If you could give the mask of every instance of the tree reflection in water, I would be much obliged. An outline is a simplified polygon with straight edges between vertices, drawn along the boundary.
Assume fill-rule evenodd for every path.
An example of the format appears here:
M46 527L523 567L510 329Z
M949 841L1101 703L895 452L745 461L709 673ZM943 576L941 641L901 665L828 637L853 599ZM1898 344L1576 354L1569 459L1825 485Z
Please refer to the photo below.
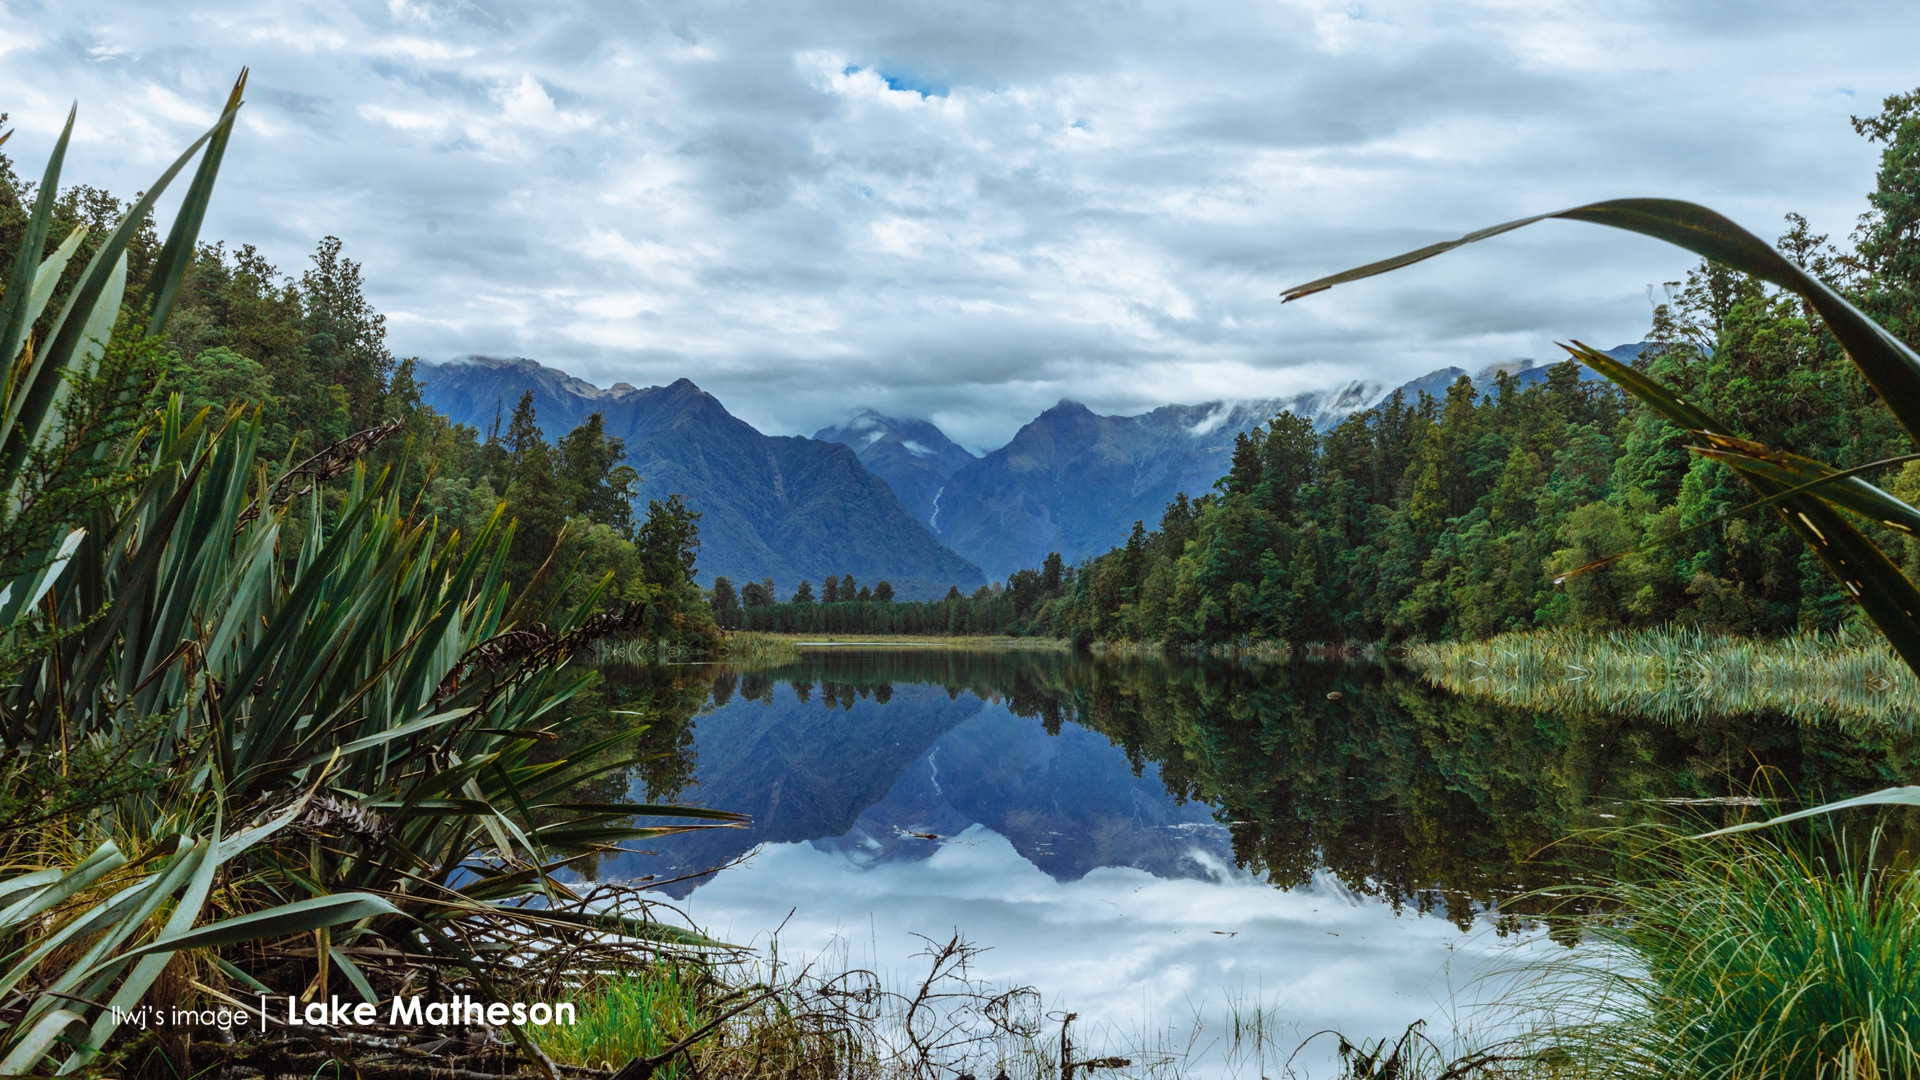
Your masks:
M1524 913L1514 896L1618 869L1627 845L1586 842L1597 831L1661 815L1717 825L1751 812L1748 797L1829 798L1920 780L1920 737L1883 730L1848 731L1761 715L1719 717L1675 725L1627 717L1518 709L1454 695L1387 663L1246 663L1186 658L1089 656L1055 651L955 651L874 649L808 651L796 663L754 668L671 666L611 669L594 707L641 711L651 725L636 750L646 757L629 774L654 798L698 797L693 732L702 714L741 700L771 703L780 684L813 708L851 710L858 700L887 704L898 687L935 685L953 700L966 693L1037 721L1055 735L1069 722L1097 732L1124 750L1137 775L1150 762L1176 800L1204 802L1228 828L1236 861L1280 887L1297 887L1325 870L1353 891L1441 913L1463 927L1489 907ZM948 722L914 723L903 712L883 751L838 728L813 726L789 733L778 751L856 803L886 789L893 774L863 786L843 780L869 767L897 772L947 730ZM847 826L823 821L815 831L827 837ZM828 817L860 812L851 802Z

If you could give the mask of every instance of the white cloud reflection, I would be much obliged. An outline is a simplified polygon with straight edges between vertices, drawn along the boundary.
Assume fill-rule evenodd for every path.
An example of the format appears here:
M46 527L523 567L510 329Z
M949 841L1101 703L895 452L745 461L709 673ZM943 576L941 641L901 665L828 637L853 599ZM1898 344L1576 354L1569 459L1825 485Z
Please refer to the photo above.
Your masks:
M1443 1046L1455 1025L1487 1022L1475 1005L1498 996L1498 975L1559 947L1500 938L1483 926L1466 935L1442 918L1395 912L1383 902L1353 895L1328 879L1302 890L1281 891L1214 861L1214 879L1162 879L1133 868L1099 868L1077 881L1057 882L1018 854L1007 840L977 824L924 860L860 866L844 856L801 844L772 844L747 866L727 871L693 892L684 905L696 923L723 940L762 945L779 925L782 956L878 969L895 988L924 975L916 933L943 939L956 929L986 952L976 973L1004 987L1029 984L1043 992L1049 1008L1081 1013L1080 1038L1091 1055L1160 1046L1194 1051L1192 1076L1228 1075L1231 1010L1269 1009L1277 1023L1263 1069L1242 1072L1278 1076L1277 1065L1309 1034L1332 1027L1352 1038L1394 1036L1422 1018ZM1294 1062L1307 1075L1330 1075L1335 1044L1323 1036Z

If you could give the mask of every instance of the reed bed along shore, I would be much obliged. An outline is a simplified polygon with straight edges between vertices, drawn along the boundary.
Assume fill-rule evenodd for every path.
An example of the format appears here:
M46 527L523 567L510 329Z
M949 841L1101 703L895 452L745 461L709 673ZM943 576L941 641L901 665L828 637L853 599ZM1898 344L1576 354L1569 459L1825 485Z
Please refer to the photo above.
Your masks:
M1590 709L1632 713L1668 722L1691 721L1710 715L1774 712L1802 722L1887 725L1910 731L1920 710L1920 682L1876 632L1859 628L1758 641L1671 627L1600 634L1552 630L1506 634L1481 642L1424 643L1405 647L1403 659L1430 681L1449 690L1528 707Z
M746 631L735 631L727 634L723 646L723 657L727 662L761 664L790 662L798 659L800 652L795 639L789 636Z

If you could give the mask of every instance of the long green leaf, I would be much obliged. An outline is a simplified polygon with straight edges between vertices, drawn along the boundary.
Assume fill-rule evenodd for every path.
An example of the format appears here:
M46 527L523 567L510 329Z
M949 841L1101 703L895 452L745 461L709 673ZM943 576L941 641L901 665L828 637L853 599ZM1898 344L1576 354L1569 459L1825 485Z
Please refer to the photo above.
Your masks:
M732 822L750 821L749 815L733 812L686 805L664 804L592 803L562 802L537 804L534 809L597 814L615 817L641 816L656 817L690 817Z
M59 178L77 114L77 102L71 109L61 134L56 141L39 185L34 206L23 234L7 284L6 296L0 299L0 365L10 366L20 350L33 321L26 313L51 221L53 206L58 197ZM9 385L9 398L15 388ZM77 238L70 235L69 240L77 242Z
M122 955L135 958L157 952L172 952L282 937L371 917L400 914L398 909L382 898L364 893L343 893L299 901L214 923L181 935L156 941Z
M328 951L332 964L341 971L365 1002L377 1004L380 999L357 964L337 948L330 947Z
M1920 806L1920 785L1891 788L1776 817L1760 822L1748 823L1696 835L1695 839L1709 838L1774 826L1842 810L1868 806L1891 805Z
M32 918L86 889L102 877L125 864L126 860L114 843L110 840L103 843L70 871L60 875L50 886L0 912L0 928L10 927Z
M43 260L34 276L31 290L27 298L25 308L20 317L28 328L39 318L73 255L90 231L86 226L80 225L73 228L52 255ZM18 355L18 348L24 345L23 337L13 357L8 358L9 365Z
M0 1063L0 1076L24 1076L36 1067L51 1046L69 1026L84 1019L82 1014L70 1007L55 1009L41 1016Z
M148 337L161 335L184 275L193 260L198 236L232 129L232 123L217 128L177 214L167 240L151 269L146 297L150 304ZM222 112L228 116L236 113L241 104L249 70L243 66Z
M1723 463L1740 472L1772 481L1787 487L1804 487L1811 496L1906 533L1920 535L1920 511L1859 477L1848 477L1822 485L1821 480L1836 476L1840 471L1818 461L1788 453L1758 453L1712 446L1694 448L1694 453Z
M140 901L156 878L149 876L132 883L79 917L69 920L65 926L39 943L35 950L0 978L0 994L8 993L34 970L44 958L70 940L81 940L121 919L130 907Z
M323 752L310 755L292 763L292 767L297 768L322 762L337 754L342 757L413 735L457 720L473 712L472 708L460 708L431 715L382 732L341 743Z
M1723 216L1703 206L1679 200L1640 198L1604 201L1517 220L1287 289L1282 296L1287 302L1345 283L1402 268L1468 244L1548 219L1578 220L1635 232L1659 239L1797 293L1817 310L1833 334L1910 435L1920 440L1920 355L1833 290L1779 254L1772 247Z

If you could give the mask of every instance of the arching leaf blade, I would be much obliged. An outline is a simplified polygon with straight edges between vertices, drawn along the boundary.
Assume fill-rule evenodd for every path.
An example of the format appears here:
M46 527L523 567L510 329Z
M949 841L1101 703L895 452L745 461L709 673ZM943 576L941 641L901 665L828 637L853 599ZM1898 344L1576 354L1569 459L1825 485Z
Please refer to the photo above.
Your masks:
M1569 345L1561 345L1570 354L1641 401L1671 423L1687 430L1729 436L1735 436L1730 426L1687 399L1684 395L1633 367L1576 340Z
M1773 481L1787 487L1809 486L1807 493L1828 503L1911 534L1920 535L1920 511L1874 485L1858 477L1845 477L1826 483L1820 482L1840 472L1823 463L1791 454L1754 454L1718 447L1693 447L1694 454L1718 461L1745 474Z
M268 940L376 916L400 914L398 909L385 899L367 893L342 893L299 901L224 920L178 935L168 936L122 954L122 958L136 958L153 953L167 953L258 940Z
M198 237L233 126L231 122L217 127L170 230L168 238L152 269L144 297L151 302L147 335L156 336L162 332L186 271L192 263ZM232 116L241 105L249 69L243 67L223 109L223 115Z
M1909 434L1920 440L1920 355L1839 295L1740 226L1709 208L1677 199L1631 198L1599 202L1510 222L1285 290L1282 298L1289 301L1341 284L1402 268L1468 244L1547 219L1577 220L1630 231L1662 240L1794 292L1812 305Z
M1771 818L1764 821L1747 823L1696 835L1692 839L1704 839L1765 828L1843 810L1868 806L1899 805L1920 806L1920 785L1891 788Z
M77 102L71 109L65 125L49 157L23 237L7 282L6 296L0 303L0 358L10 365L19 351L33 320L24 314L50 225L53 205L57 198L59 178L77 114Z

